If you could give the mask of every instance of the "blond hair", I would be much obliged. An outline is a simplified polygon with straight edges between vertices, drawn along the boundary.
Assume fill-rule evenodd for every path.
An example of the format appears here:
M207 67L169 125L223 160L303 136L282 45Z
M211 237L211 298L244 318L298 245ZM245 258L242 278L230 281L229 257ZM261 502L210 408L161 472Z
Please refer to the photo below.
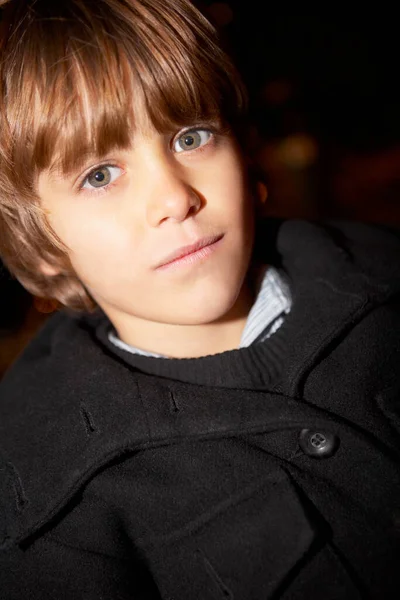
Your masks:
M135 92L143 95L151 121L158 131L167 131L205 119L221 118L232 125L239 121L246 103L246 95L236 70L220 45L215 29L195 6L186 0L0 0L0 256L12 274L34 295L53 299L74 310L90 310L96 305L74 273L68 258L68 250L50 227L37 193L37 180L41 171L57 167L67 174L76 168L85 154L105 155L112 149L129 147L135 120ZM44 263L56 266L60 275L46 276L40 266Z

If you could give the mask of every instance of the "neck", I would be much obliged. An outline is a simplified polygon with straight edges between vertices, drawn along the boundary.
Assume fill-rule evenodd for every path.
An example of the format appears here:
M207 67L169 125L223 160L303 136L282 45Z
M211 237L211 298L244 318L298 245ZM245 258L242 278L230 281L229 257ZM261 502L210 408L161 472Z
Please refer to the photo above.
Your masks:
M141 320L136 317L127 319L115 314L106 311L117 332L120 339L127 344L142 350L172 358L197 358L203 356L211 355L239 348L241 336L254 300L252 292L248 288L244 287L234 306L222 317L216 321L198 325L180 325Z

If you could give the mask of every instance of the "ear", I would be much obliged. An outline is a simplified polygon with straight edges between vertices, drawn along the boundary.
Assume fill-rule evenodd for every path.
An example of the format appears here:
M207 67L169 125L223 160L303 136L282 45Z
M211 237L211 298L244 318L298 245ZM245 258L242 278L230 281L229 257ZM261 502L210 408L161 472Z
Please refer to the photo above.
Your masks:
M258 202L262 205L264 205L268 197L268 192L267 187L264 182L260 181L258 181L256 186L257 192L257 198Z
M249 181L256 206L260 207L264 206L268 197L268 192L267 187L264 181L265 174L263 172L250 155L246 154L245 157L245 162L247 169L249 177Z

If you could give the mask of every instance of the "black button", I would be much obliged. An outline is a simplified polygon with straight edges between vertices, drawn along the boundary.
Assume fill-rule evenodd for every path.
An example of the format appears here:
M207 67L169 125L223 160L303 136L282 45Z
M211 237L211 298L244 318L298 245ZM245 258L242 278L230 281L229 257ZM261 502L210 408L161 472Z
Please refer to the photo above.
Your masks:
M307 429L303 429L300 434L299 439L299 445L306 455L316 459L328 458L335 454L339 446L339 438L335 435L329 432L319 430L319 431Z

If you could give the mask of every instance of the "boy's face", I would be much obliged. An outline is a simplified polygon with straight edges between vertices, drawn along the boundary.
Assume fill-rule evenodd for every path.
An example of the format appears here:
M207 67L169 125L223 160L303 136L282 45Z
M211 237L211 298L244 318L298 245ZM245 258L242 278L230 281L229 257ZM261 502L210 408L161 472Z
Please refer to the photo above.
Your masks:
M253 243L253 202L248 189L246 170L240 150L232 137L210 132L205 125L177 131L168 136L157 133L143 110L130 149L112 152L101 160L89 159L79 172L69 177L43 172L39 179L38 188L43 206L47 209L51 226L70 251L69 257L77 275L94 299L109 317L124 340L124 331L133 332L138 347L147 325L156 327L160 324L185 325L200 325L226 319L243 299L245 277L248 269ZM206 247L166 266L172 253L198 242Z

